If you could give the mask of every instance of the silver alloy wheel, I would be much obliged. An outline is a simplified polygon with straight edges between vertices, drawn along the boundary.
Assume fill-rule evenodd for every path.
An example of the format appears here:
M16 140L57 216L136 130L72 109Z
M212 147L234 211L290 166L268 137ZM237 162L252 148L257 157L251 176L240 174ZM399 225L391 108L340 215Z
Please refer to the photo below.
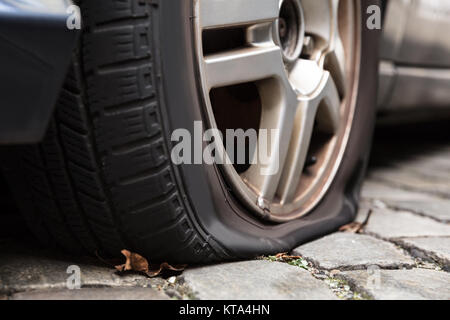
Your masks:
M195 0L195 16L194 20L197 57L201 85L207 117L211 128L218 128L219 119L213 103L212 92L217 89L252 83L256 86L260 105L260 114L257 129L278 129L279 134L276 140L270 145L268 165L252 164L244 172L238 172L235 166L227 164L220 165L227 180L234 192L250 210L268 220L282 222L298 218L310 212L327 191L341 163L351 129L354 111L360 58L360 16L359 0ZM271 170L277 174L262 175L263 170ZM212 41L218 43L211 50L207 43ZM248 114L243 113L243 117L250 117L256 113L249 110ZM238 41L230 41L229 35L237 35ZM212 31L213 37L204 36ZM222 46L221 40L229 44Z

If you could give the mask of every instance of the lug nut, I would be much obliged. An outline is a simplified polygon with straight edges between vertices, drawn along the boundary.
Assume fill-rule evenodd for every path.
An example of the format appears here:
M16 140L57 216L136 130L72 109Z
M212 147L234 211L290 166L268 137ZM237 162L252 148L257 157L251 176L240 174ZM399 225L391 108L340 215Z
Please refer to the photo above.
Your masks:
M282 40L287 34L287 26L286 22L284 18L280 17L279 20L279 35Z
M257 206L261 209L268 212L269 210L269 206L267 202L264 198L260 197L258 197L257 202Z
M308 158L305 163L305 168L307 168L313 166L317 163L317 157L313 156L312 156Z
M314 40L312 36L305 36L303 44L303 54L306 55L310 56L313 54L314 48Z

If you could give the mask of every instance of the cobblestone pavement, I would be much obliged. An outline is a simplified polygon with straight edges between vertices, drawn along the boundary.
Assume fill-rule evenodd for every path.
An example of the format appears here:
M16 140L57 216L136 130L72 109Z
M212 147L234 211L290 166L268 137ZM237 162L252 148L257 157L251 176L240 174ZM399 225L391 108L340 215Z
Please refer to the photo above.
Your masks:
M75 260L40 249L33 248L29 243L18 243L6 237L0 243L0 299L230 299L450 299L450 142L440 138L432 143L426 139L405 140L405 136L391 138L387 133L376 141L368 176L363 187L361 205L357 221L367 223L360 233L350 233L338 232L296 248L291 254L302 258L283 262L275 257L262 257L256 260L187 269L183 274L166 279L158 278L150 279L140 275L129 274L122 276L94 259ZM67 290L68 265L78 265L81 270L82 290Z

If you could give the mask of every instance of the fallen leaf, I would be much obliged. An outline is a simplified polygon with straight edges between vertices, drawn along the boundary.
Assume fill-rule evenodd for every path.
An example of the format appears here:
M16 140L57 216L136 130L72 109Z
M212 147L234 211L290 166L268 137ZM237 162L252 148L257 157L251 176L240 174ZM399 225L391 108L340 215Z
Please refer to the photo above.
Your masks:
M121 252L126 258L125 264L117 265L115 267L119 272L123 272L130 271L142 273L152 278L160 275L164 273L178 273L184 271L187 265L181 265L173 266L165 262L158 265L153 264L149 265L148 260L136 253L133 253L127 250L122 250Z
M285 262L288 262L294 260L302 259L302 257L300 256L292 256L287 254L289 253L279 253L275 255L275 257L277 260L281 260Z
M144 272L144 273L148 272L149 268L149 265L146 259L140 255L136 253L133 253L127 250L122 250L121 253L126 257L126 261L125 264L115 266L116 269L121 272L128 271Z
M148 270L147 275L150 277L155 277L160 275L164 273L178 273L184 271L187 266L188 265L179 265L173 266L165 262L158 265L153 265L149 271Z
M369 211L366 218L365 219L362 223L358 222L353 222L349 224L342 226L339 230L340 232L353 233L361 233L369 221L371 214L372 214L372 210L369 210Z
M358 233L362 230L363 226L362 223L356 222L355 222L342 226L339 230L340 232L353 233Z
M279 253L275 255L275 258L279 259L283 256L287 255L289 253L285 252L283 253Z

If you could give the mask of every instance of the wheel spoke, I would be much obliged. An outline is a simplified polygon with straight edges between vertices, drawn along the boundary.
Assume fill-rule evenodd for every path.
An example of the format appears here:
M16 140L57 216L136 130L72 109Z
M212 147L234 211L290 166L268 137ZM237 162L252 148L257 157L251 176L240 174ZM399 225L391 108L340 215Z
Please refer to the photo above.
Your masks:
M320 129L331 132L338 130L340 117L339 112L340 101L338 92L333 80L329 72L325 72L318 90L312 97L301 97L299 103L299 107L296 113L292 139L289 148L286 161L277 192L280 197L282 204L287 202L293 200L304 168L307 157L316 118Z
M302 0L302 4L305 15L305 29L306 33L312 35L318 40L322 40L321 46L326 47L330 43L333 31L332 29L333 25L332 20L333 20L332 3L335 0L323 0L319 1L315 0Z
M283 67L281 49L275 45L266 47L254 47L236 50L230 52L212 55L205 57L205 69L207 77L207 83L209 88L231 85L260 80L276 76L282 77Z
M278 18L279 10L279 0L200 0L200 23L202 28L214 28L230 26L265 22L269 21L273 21Z
M306 33L312 35L316 41L315 52L312 54L314 59L324 65L326 61L326 66L332 74L335 79L337 87L342 96L345 94L345 55L342 41L339 30L339 0L303 0L302 3L305 13L305 25Z
M321 131L330 134L334 134L338 131L341 124L341 101L337 87L333 77L331 76L329 72L325 72L325 80L326 78L325 86L322 91L319 108L316 119L317 120L318 128Z
M323 79L324 74L324 70L320 67L316 61L303 59L299 59L293 68L289 76L290 81L294 87L301 96L309 96L313 94L318 88Z
M333 76L336 85L340 93L343 95L345 94L346 72L344 47L339 28L339 0L332 0L332 35L329 47L326 53L328 57L328 61L327 66L329 70Z
M296 95L290 87L284 85L282 81L271 80L263 82L260 86L261 98L263 102L262 118L260 127L269 131L270 136L270 129L277 129L277 134L274 140L268 137L268 158L263 161L260 157L241 177L254 188L259 191L260 198L270 202L274 198L279 181L283 170L294 125L294 121L298 103Z

